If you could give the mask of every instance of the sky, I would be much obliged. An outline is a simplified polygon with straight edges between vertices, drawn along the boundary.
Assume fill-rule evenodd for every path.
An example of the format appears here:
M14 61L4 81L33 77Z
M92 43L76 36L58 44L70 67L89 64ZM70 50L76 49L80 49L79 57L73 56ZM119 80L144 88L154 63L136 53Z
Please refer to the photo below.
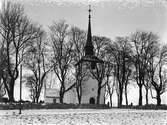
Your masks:
M58 21L62 19L66 20L67 23L72 26L76 26L84 30L87 30L88 24L88 5L91 5L92 11L91 15L92 35L96 35L105 36L110 38L114 40L116 36L124 36L129 35L137 30L151 31L159 35L161 43L167 43L167 0L14 0L19 2L23 5L25 9L25 13L31 18L31 20L42 25L47 32L49 26L54 22L52 21ZM2 3L2 0L0 0L0 7ZM22 94L26 97L27 95Z
M34 21L40 23L44 28L48 30L48 26L50 26L53 21L57 21L61 19L65 19L68 24L77 26L82 29L87 30L88 16L88 6L90 3L92 10L92 35L96 35L105 36L113 39L117 36L123 36L128 35L137 30L151 31L157 33L160 37L161 42L165 43L167 39L167 2L164 0L17 0L24 4L26 14Z

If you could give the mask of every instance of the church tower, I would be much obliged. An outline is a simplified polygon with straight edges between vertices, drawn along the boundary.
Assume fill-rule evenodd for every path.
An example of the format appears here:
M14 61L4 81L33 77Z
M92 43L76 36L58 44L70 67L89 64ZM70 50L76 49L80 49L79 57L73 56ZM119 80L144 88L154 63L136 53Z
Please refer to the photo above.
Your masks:
M89 4L89 7L88 26L87 38L86 43L84 49L85 54L84 55L76 65L77 67L78 65L78 71L80 66L81 68L81 72L83 71L87 71L89 75L90 72L91 74L90 69L93 71L96 68L97 64L102 64L103 62L104 61L95 56L93 43L92 41L91 24L91 7ZM97 80L93 79L90 75L88 79L88 80L82 83L82 96L81 103L84 104L88 103L93 104L95 104L97 101L96 102L98 86ZM103 90L101 91L100 104L104 104L104 92Z
M87 41L85 47L85 57L86 55L89 56L93 56L94 54L93 49L94 49L92 41L91 27L91 14L90 16L91 11L90 4L89 7L89 11L88 9L89 13L89 17L88 26Z
M89 62L91 64L91 68L94 69L95 69L96 64L99 63L103 63L103 60L102 60L95 56L94 52L94 48L92 40L91 25L91 7L89 4L89 11L88 9L89 13L88 25L87 40L84 48L85 54L76 65L78 65L83 62Z

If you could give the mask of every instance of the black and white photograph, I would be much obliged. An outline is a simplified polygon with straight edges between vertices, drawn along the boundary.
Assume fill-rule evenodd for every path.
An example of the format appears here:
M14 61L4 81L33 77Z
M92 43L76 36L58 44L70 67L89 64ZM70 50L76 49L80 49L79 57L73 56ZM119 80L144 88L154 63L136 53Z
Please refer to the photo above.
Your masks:
M167 125L167 0L0 0L0 125Z

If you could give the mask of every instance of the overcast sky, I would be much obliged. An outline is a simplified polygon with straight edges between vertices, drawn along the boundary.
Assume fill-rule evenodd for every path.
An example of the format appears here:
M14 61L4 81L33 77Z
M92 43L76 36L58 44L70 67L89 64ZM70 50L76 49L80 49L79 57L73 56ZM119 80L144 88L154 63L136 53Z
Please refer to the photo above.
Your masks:
M164 43L167 39L167 2L164 0L96 0L92 0L88 1L84 0L31 0L20 0L23 4L25 8L25 11L32 20L41 24L45 28L52 24L52 20L58 21L56 20L65 19L68 24L77 26L82 29L87 30L88 20L88 5L91 4L92 8L92 35L98 35L105 36L113 39L117 36L124 36L129 34L137 30L152 31L160 35L160 40Z
M92 7L92 34L95 35L105 36L113 39L117 36L123 36L128 35L137 30L151 31L157 33L160 37L161 42L167 43L167 2L164 0L16 0L23 4L25 8L25 12L33 21L38 23L42 25L46 30L51 25L53 20L57 21L61 19L65 19L68 24L77 26L82 29L87 30L88 20L88 5L90 4Z

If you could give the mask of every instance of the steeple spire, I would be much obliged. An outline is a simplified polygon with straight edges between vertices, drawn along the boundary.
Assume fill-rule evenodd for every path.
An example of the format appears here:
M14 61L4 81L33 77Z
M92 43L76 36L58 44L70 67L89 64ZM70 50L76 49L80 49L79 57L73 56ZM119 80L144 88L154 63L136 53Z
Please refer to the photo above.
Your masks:
M89 15L88 27L87 40L85 47L85 55L94 55L93 49L94 49L92 42L92 38L91 29L91 7L89 4L89 11L88 9Z
M97 63L103 63L103 60L100 59L94 55L94 50L93 52L94 48L92 41L91 26L91 7L89 4L89 11L88 9L89 15L88 24L88 28L87 39L85 47L84 46L85 55L81 57L81 58L77 64L75 65L79 65L80 63L82 64L84 62L89 62L91 65L91 69L95 69Z

